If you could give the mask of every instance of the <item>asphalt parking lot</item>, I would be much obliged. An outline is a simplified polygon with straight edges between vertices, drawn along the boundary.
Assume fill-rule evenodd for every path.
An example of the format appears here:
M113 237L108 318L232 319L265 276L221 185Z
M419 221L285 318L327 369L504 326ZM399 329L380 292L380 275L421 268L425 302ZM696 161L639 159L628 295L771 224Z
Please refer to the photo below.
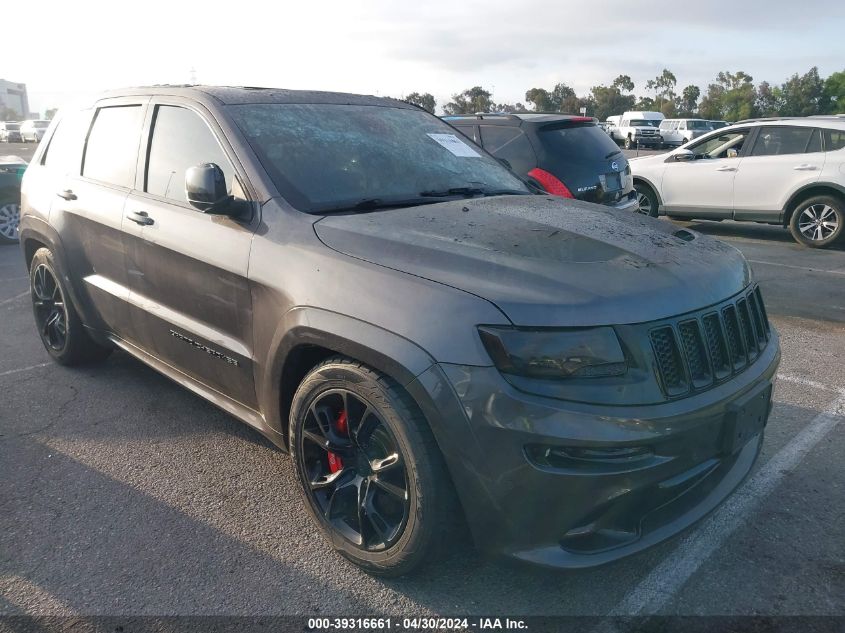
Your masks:
M696 222L686 226L731 243L746 254L762 287L771 320L782 336L783 359L763 451L752 475L724 507L683 535L646 552L597 570L553 572L484 559L469 547L458 547L451 558L414 578L390 580L370 578L332 553L303 511L288 458L257 433L123 353L115 352L103 365L69 370L51 363L34 330L28 295L28 279L18 247L0 246L0 535L0 614L69 615L377 615L638 615L845 615L845 368L845 249L818 251L800 248L782 228L744 224Z

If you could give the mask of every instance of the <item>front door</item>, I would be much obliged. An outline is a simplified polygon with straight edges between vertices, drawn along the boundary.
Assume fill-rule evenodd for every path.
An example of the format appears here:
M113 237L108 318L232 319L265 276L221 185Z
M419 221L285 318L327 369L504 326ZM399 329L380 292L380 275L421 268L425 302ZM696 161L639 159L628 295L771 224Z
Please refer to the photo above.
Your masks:
M745 130L734 130L720 134L707 136L697 143L687 148L694 153L691 160L673 161L674 154L667 157L667 164L661 185L663 204L667 215L679 217L712 218L731 218L733 213L733 197L734 179L742 160L744 144L749 132Z
M254 228L227 216L202 213L186 202L185 170L200 163L215 163L223 170L232 195L245 198L234 164L220 140L221 136L210 115L198 107L176 101L153 101L146 126L148 144L146 169L126 203L127 247L133 339L145 350L203 384L253 409L256 404L253 374L252 331L252 308L247 273Z

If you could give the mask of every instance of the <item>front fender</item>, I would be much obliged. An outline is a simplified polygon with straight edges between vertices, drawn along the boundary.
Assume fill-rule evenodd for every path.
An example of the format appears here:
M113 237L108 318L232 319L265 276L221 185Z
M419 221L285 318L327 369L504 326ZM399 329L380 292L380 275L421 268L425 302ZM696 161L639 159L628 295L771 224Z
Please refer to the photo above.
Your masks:
M405 387L434 363L434 359L423 349L408 339L379 327L343 314L312 307L295 307L288 311L279 322L265 358L256 363L256 383L258 387L258 396L268 424L280 434L285 435L288 412L279 391L295 389L295 385L283 385L283 372L294 351L304 346L314 346L353 358L386 374Z

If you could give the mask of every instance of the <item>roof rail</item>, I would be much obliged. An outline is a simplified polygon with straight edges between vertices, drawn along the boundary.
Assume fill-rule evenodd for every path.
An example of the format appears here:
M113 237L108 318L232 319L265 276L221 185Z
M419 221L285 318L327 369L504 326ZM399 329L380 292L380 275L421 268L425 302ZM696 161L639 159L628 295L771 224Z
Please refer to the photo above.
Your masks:
M520 118L513 113L501 112L478 112L473 114L444 115L442 119L451 119L471 117L478 119L482 119L485 117L504 117L516 119Z
M798 116L785 116L763 117L752 118L740 120L732 124L743 124L756 122L777 121L803 120L806 119L829 119L838 120L845 117L845 114L832 114L830 115L822 115Z

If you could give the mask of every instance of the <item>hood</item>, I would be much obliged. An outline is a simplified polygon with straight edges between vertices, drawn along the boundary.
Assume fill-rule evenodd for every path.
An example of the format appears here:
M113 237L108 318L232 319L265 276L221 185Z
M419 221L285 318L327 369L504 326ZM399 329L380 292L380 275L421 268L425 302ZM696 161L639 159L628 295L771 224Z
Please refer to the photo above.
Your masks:
M317 236L330 248L351 256L470 292L495 304L517 326L578 326L635 323L673 316L708 306L739 292L750 282L750 272L740 252L724 243L664 221L583 202L544 196L500 196L365 213L328 216L314 223ZM449 317L437 313L437 306L431 306L434 318Z

